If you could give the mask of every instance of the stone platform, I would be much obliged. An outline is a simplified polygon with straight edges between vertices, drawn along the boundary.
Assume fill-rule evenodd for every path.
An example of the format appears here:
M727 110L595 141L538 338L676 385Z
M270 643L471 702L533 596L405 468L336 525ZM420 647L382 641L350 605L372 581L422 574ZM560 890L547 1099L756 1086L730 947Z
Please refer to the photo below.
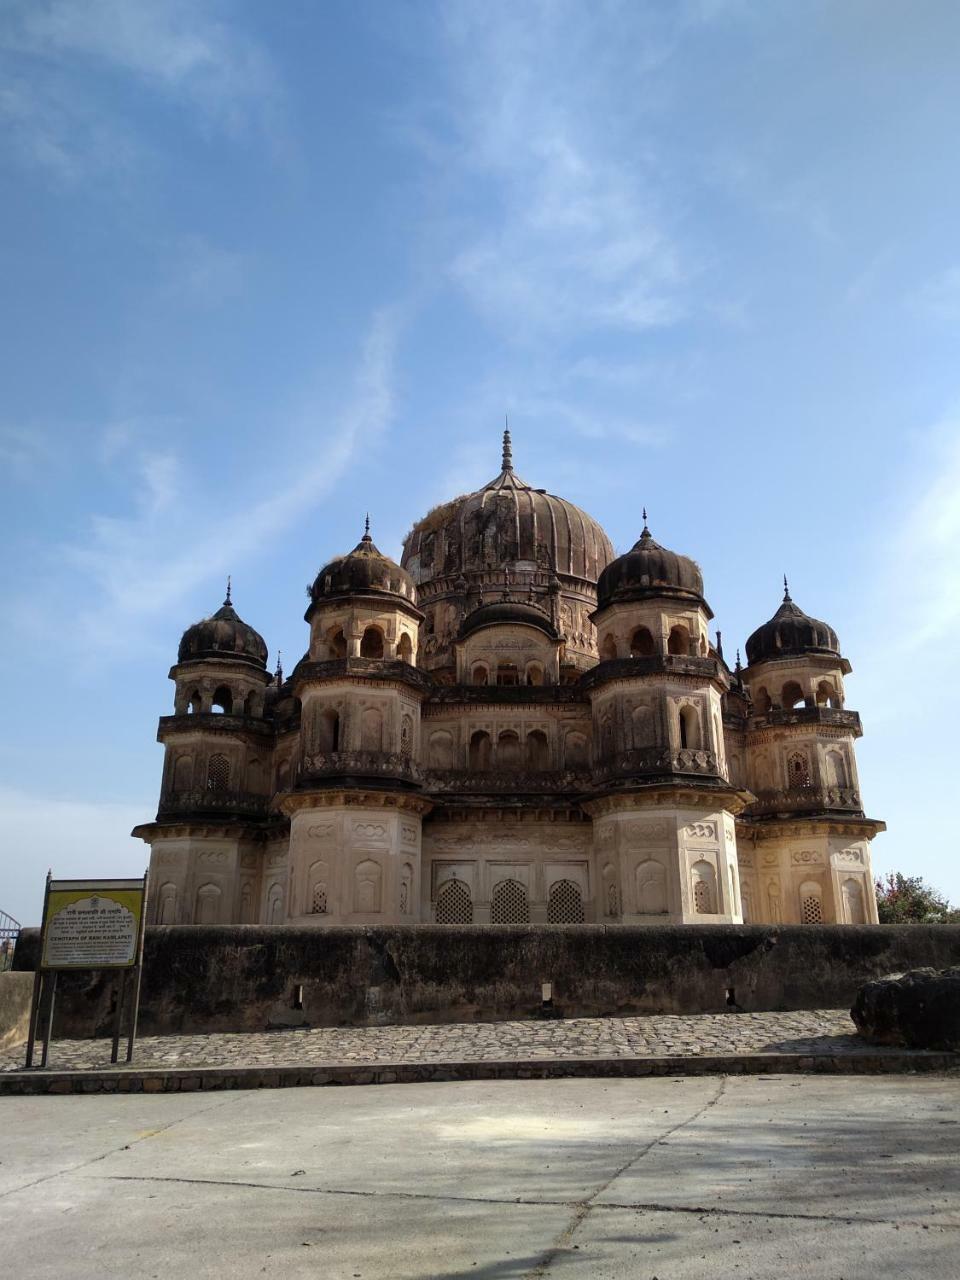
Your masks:
M133 1064L110 1065L108 1040L65 1040L52 1042L47 1070L23 1070L23 1047L0 1054L0 1093L147 1092L334 1084L364 1084L466 1079L819 1072L860 1073L948 1070L960 1066L960 1055L869 1046L857 1036L847 1010L517 1021L488 1023L302 1029L257 1033L150 1036L138 1040Z

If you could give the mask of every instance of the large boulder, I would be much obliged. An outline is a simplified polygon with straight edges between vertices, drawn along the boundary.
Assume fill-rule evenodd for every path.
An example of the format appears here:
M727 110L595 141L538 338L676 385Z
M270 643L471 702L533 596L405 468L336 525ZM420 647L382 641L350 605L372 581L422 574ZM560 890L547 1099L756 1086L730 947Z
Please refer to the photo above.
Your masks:
M860 1035L873 1043L913 1048L960 1051L960 966L946 969L921 968L871 981L864 985L856 996L851 1015Z

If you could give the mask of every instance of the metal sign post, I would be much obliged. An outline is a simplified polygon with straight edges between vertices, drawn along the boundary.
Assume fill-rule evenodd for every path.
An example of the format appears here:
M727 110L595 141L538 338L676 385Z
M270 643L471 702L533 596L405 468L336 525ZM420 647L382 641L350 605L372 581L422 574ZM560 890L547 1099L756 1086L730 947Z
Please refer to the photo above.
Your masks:
M25 1067L33 1067L43 1008L43 1047L40 1066L46 1067L53 1028L54 1006L58 975L65 970L118 970L120 978L115 1014L111 1061L117 1063L125 1011L129 1020L126 1061L132 1060L139 1010L145 931L145 908L149 874L135 880L53 880L48 871L41 928L41 953L34 984ZM133 1008L126 1010L130 971L133 970Z

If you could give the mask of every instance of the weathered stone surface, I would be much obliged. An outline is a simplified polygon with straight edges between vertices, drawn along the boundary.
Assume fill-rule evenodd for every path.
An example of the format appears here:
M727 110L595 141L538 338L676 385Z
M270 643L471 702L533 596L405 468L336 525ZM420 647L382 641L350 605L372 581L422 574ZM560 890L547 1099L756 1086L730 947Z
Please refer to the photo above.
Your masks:
M0 1050L22 1043L27 1040L29 1029L29 1017L33 986L33 974L29 972L15 972L5 971L0 973Z
M494 1021L536 1018L542 1011L542 982L552 982L553 1008L564 1017L715 1013L850 1007L860 985L874 978L921 965L943 968L960 963L960 926L561 926L420 926L371 927L347 926L323 929L249 926L187 926L147 928L140 1034L266 1031L277 1024L277 1010L296 1011L298 1020L311 1027ZM104 973L61 974L54 1037L109 1035L115 977ZM19 968L31 968L38 946L38 930L24 930L14 959Z
M891 975L866 983L857 994L851 1013L860 1035L872 1043L930 1049L960 1051L960 966L939 970L927 967Z

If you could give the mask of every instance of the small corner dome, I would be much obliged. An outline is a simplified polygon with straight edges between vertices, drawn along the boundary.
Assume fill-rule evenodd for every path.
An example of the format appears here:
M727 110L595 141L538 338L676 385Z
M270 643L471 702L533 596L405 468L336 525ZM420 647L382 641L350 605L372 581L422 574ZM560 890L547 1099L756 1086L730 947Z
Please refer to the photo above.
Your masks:
M644 527L640 538L631 549L608 564L601 574L598 583L598 610L614 604L666 596L694 601L710 612L703 597L703 579L698 565L690 558L665 548L654 540L646 523L646 512Z
M834 630L827 624L804 613L792 600L785 581L784 599L774 616L753 632L746 642L748 666L778 658L817 654L840 656L839 640Z
M227 595L221 608L214 614L194 624L183 633L178 650L178 662L184 662L210 658L243 662L265 669L268 655L267 645L258 632L239 617L232 605L229 584Z
M347 555L332 560L320 570L310 590L311 604L317 604L326 599L346 596L371 594L400 596L412 606L416 607L416 589L411 574L377 549L371 538L368 518L365 533L359 544Z

